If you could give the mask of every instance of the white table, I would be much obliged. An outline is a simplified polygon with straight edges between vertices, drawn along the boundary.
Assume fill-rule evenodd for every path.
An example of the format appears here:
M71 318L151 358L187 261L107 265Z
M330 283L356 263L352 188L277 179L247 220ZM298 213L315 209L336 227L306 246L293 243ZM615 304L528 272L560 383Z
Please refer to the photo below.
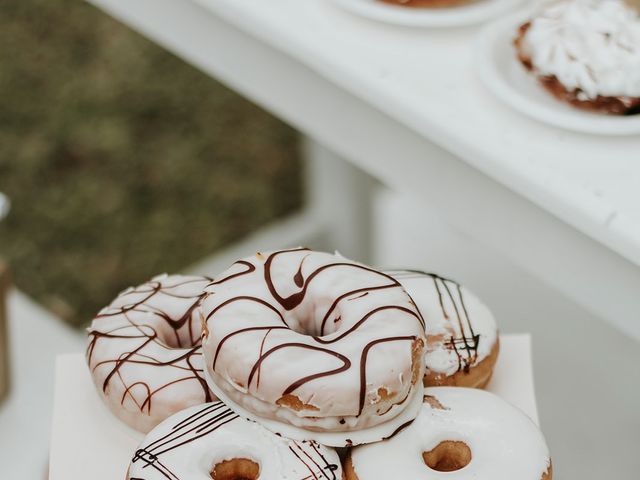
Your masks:
M102 8L288 122L312 139L392 188L408 192L421 202L439 210L452 226L490 246L586 308L608 320L630 336L640 339L640 323L636 319L639 305L640 260L640 137L606 138L567 132L535 122L505 107L482 87L472 67L476 28L441 30L402 29L364 20L340 10L327 0L90 0ZM331 196L351 205L354 198L340 196L346 189L333 189ZM344 178L344 168L323 174L332 179Z
M9 337L11 377L9 396L0 406L0 479L21 479L38 480L46 478L55 372L55 358L58 354L83 351L85 342L84 335L80 332L71 330L67 325L18 290L11 290L8 300Z

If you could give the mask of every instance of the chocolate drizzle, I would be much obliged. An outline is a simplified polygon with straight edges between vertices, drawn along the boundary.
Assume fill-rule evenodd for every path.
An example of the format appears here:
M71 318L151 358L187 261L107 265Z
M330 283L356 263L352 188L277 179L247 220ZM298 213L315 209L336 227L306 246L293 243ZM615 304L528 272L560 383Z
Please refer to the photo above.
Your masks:
M181 384L180 389L171 389L171 405L179 404L174 396L186 395L184 406L211 401L213 397L203 376L199 321L195 312L205 294L204 289L213 279L204 277L160 276L138 287L126 289L113 302L96 316L88 332L87 362L103 396L119 395L118 402L128 411L146 418L141 419L142 424L131 426L147 430L163 418L150 418L155 415L154 400L159 394L177 384ZM167 382L151 384L149 376L166 376ZM166 416L174 412L168 411L161 414ZM200 400L194 392L200 391ZM186 388L187 383L194 386Z
M328 349L302 343L284 343L274 347L261 356L254 365L249 375L247 385L250 386L254 375L256 371L267 357L278 350L285 348L301 348L311 350L324 352L339 359L343 364L342 366L336 369L307 376L297 380L284 390L282 395L286 395L291 393L301 386L310 381L319 378L332 375L343 372L349 369L351 365L351 361L346 357L338 353Z
M210 282L209 286L219 285L238 277L249 274L255 271L255 266L249 262L243 260L239 260L234 263L234 265L243 265L248 268L246 270L234 273L222 278L220 278Z
M360 384L359 407L357 415L361 414L363 410L366 396L366 372L367 360L369 352L376 345L383 343L399 341L409 341L413 343L417 338L414 336L398 336L396 337L382 338L368 343L362 351L360 363Z
M387 273L399 281L405 279L418 278L426 276L431 278L439 300L439 304L444 318L455 324L459 333L451 336L444 342L444 346L456 354L458 361L458 370L467 372L478 361L478 349L481 336L475 333L472 320L469 315L461 285L453 280L431 273L415 270L388 270ZM453 307L453 312L448 311L445 305L445 297Z
M169 455L209 436L218 434L218 430L225 425L235 422L251 422L241 418L219 401L203 405L192 414L172 425L167 433L154 441L142 444L132 457L130 470L140 471L149 468L149 477L164 478L170 480L190 480L181 476L177 468L171 464L171 459ZM299 480L338 480L336 473L340 467L328 459L322 451L323 447L312 441L295 442L282 439L281 442L288 442L288 448L291 453L308 473ZM146 480L140 477L130 477L130 480ZM211 452L212 456L217 452Z
M329 480L338 480L335 473L339 468L337 464L330 463L319 450L317 442L309 441L298 442L292 440L289 445L289 449L304 466L309 471L310 475L302 478L301 480L307 480L311 479L318 480L322 479ZM325 465L322 465L300 444L305 445L309 445Z
M391 439L400 433L408 427L413 423L413 420L406 422L401 425L388 436L383 438L382 440L387 440Z
M322 322L321 335L323 335L325 322L337 306L342 300L355 294L390 288L402 288L399 282L391 276L369 267L352 262L340 262L327 264L320 267L315 270L305 279L303 278L302 269L305 257L300 263L298 270L294 276L293 281L295 285L301 288L301 290L287 297L283 297L279 295L273 281L271 270L273 261L280 255L293 252L310 251L308 248L297 248L299 249L284 250L275 252L270 255L265 262L264 271L265 282L272 296L285 310L289 311L300 305L304 299L308 288L314 278L324 271L332 268L341 267L347 267L350 269L358 269L370 272L380 276L386 277L390 282L388 285L377 286L373 287L365 287L349 291L345 293L336 299L331 307L327 312ZM421 322L423 322L422 318L418 317Z
M369 352L379 344L395 342L407 342L412 346L406 351L411 353L424 328L424 320L411 299L398 281L390 275L360 264L346 260L331 261L332 257L325 253L326 259L312 258L319 253L305 248L295 248L257 256L258 265L250 269L251 260L240 261L248 268L227 277L238 280L241 275L261 274L264 281L264 298L247 294L241 283L222 292L212 288L207 288L211 295L204 300L202 306L203 313L208 323L209 336L204 342L213 344L211 352L207 351L212 371L224 376L224 370L218 372L220 356L224 346L232 337L262 330L268 332L290 329L288 313L301 306L306 301L313 301L309 296L309 287L321 276L328 281L323 274L332 275L338 280L358 272L367 272L355 289L352 281L346 291L339 293L325 312L314 312L317 318L305 318L303 327L296 328L297 332L304 335L304 341L288 341L289 336L270 337L271 346L267 347L265 343L266 335L256 342L257 358L250 367L246 378L239 382L241 386L256 395L261 386L260 370L266 360L280 352L301 349L322 353L337 360L336 367L296 378L280 393L280 398L291 394L304 385L314 380L331 377L350 370L355 361L359 372L359 396L354 416L360 416L364 410L368 391L367 366ZM380 330L383 336L364 343L359 358L348 358L334 349L333 345L356 333L369 321L379 315L395 313L399 316L414 318L416 327L407 327L413 335L384 336L385 329ZM222 309L237 302L248 302L265 308L265 312L274 316L272 323L262 317L260 326L246 326L236 330L229 326L238 317L243 315L242 310L234 310L235 314L227 316L223 327L215 324ZM365 310L361 317L352 318L342 327L343 320L339 308L343 301L353 302L357 300L364 302L358 311ZM284 261L294 263L289 277L283 276L281 267L274 274L274 265L282 257L286 257ZM296 288L292 293L281 294L277 285ZM389 294L371 298L372 292L387 290ZM405 303L385 303L390 297ZM407 397L403 391L400 403ZM254 317L257 311L251 310Z

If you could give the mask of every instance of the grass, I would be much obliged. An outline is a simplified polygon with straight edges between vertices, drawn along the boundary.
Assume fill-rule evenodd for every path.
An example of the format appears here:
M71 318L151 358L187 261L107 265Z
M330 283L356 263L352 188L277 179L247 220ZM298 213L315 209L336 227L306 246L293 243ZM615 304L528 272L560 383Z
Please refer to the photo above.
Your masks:
M16 285L76 326L84 324L121 289L163 271L175 272L272 220L298 208L302 197L296 133L260 109L87 4L68 0L4 0L0 22L0 189L12 199L12 210L0 227L0 254L9 260Z

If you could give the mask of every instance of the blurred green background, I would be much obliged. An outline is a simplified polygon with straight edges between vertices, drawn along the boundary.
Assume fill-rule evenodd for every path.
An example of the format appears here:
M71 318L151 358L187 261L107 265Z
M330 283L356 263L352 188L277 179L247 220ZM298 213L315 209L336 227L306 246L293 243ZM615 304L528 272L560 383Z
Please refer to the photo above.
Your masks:
M120 290L162 272L176 272L264 224L300 207L302 191L296 132L263 111L89 5L71 0L3 0L0 17L0 190L10 197L13 207L7 219L0 224L0 255L9 260L17 286L74 325L83 325Z

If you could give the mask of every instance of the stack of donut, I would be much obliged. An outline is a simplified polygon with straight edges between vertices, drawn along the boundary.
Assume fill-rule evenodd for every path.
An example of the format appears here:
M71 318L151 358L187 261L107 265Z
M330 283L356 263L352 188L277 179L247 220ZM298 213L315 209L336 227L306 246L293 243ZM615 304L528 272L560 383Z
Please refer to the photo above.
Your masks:
M148 433L130 462L127 479L216 480L326 479L435 478L448 471L452 479L480 478L534 480L551 480L551 461L543 436L527 416L494 395L479 389L488 384L499 352L497 329L492 313L474 294L450 279L414 270L380 271L337 255L298 248L253 255L238 261L216 277L161 276L122 293L96 316L88 332L87 361L99 394L116 416L138 431Z

